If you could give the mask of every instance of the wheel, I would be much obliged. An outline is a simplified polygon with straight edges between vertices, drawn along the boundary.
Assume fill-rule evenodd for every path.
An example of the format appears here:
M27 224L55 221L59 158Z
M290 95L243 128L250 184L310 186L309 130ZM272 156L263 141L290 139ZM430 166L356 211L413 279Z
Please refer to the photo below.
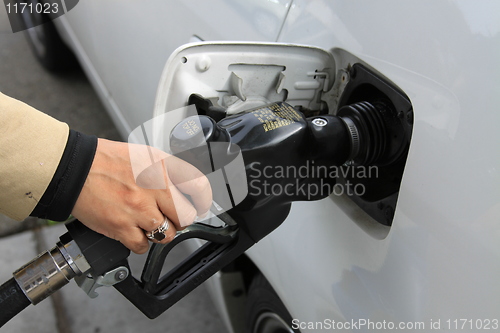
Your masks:
M259 274L253 279L248 292L246 325L248 333L300 333L300 331L292 329L292 317L287 310L285 306L272 287L263 275Z
M50 19L47 14L36 12L24 11L21 16L22 21L27 29L25 33L31 48L35 56L43 67L52 72L58 72L71 69L78 67L77 60L72 52L61 39L53 23ZM32 3L34 8L38 0L31 0L27 3Z

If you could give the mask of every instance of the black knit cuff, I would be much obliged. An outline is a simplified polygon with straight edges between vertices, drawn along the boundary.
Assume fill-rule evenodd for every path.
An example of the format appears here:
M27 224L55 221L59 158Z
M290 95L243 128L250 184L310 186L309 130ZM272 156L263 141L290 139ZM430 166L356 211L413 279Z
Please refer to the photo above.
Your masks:
M39 202L30 215L37 217L60 221L66 220L72 211L85 182L93 161L97 146L97 137L87 135L70 129L70 131L67 144L58 167L48 187Z

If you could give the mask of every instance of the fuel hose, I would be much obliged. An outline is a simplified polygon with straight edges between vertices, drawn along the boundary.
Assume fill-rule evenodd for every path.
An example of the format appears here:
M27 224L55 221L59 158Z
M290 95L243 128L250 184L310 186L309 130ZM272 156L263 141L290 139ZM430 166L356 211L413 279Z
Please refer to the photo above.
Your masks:
M14 278L12 278L9 280L0 287L0 328L11 319L31 304L30 300L26 296L17 283Z

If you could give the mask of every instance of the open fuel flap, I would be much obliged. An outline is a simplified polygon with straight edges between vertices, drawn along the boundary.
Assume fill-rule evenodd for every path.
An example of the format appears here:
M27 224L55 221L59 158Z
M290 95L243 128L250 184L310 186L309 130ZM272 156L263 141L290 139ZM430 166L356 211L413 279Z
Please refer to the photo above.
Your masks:
M285 101L291 105L313 110L325 110L322 94L332 89L336 71L334 58L329 52L313 47L271 43L207 43L188 44L176 50L168 60L160 80L155 111L155 115L186 106L191 95L197 94L210 101L215 105L225 108L228 114L233 114L277 101Z

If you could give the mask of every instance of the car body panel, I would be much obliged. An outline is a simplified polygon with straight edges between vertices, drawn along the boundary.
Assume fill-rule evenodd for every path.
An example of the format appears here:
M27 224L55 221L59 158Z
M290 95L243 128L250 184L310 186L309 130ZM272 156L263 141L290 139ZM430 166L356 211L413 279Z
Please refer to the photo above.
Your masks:
M500 276L499 245L500 188L498 144L500 140L496 125L500 120L495 107L500 100L500 84L497 61L500 55L498 5L491 2L478 4L479 9L471 7L471 2L381 2L359 1L355 4L338 1L294 1L279 41L313 44L327 49L340 48L348 50L367 62L399 86L411 99L415 116L412 140L393 224L386 239L375 239L355 224L331 198L318 202L294 204L290 216L280 229L249 251L249 255L265 272L294 317L306 321L320 321L326 318L341 320L362 319L401 321L410 320L429 323L429 319L494 318L498 312L500 287L495 281Z

